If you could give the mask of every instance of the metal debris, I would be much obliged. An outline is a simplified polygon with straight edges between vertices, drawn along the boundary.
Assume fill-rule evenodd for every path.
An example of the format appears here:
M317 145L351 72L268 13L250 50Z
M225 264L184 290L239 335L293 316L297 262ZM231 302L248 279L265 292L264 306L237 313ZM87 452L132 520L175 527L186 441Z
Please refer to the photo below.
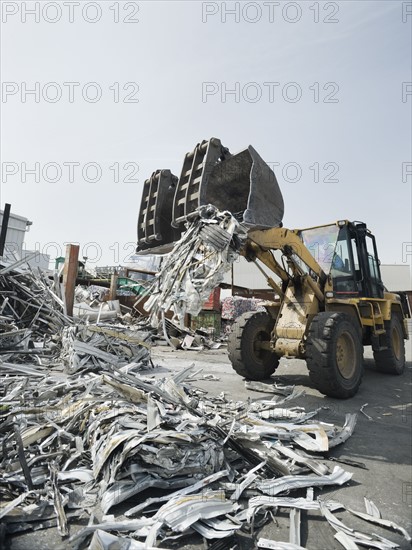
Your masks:
M289 386L279 385L275 383L266 383L257 381L247 380L245 382L245 388L249 390L266 393L273 393L286 396L289 395L294 388L294 386Z
M367 514L377 518L381 518L381 514L379 510L375 504L370 500L368 498L364 497L365 506Z
M345 508L338 502L313 500L313 488L348 483L353 476L337 465L331 472L322 454L347 439L355 427L356 415L347 415L343 428L315 420L318 410L306 412L300 407L280 408L302 393L293 387L277 387L274 399L244 403L231 401L224 393L212 398L189 384L200 373L192 366L173 375L154 376L150 368L150 333L117 324L72 322L54 305L51 313L43 303L50 305L54 292L42 278L38 281L33 273L21 274L11 270L7 273L19 297L19 276L25 281L25 297L44 314L48 311L48 323L41 323L26 299L24 315L14 294L6 294L0 307L9 325L14 323L17 331L30 331L28 338L37 347L34 355L27 354L22 341L10 339L0 365L1 392L0 397L0 516L7 538L25 531L55 527L65 540L64 547L74 550L87 543L92 550L152 548L190 534L214 541L211 548L224 548L216 545L222 539L230 548L243 538L256 547L286 549L299 548L299 510L319 510L336 531L336 540L349 549L363 543L378 548L394 547L385 538L356 532L337 521L332 512ZM289 542L256 540L255 529L275 516L279 508L289 510L291 515L291 538ZM365 520L398 530L409 540L407 532L392 522L383 520L373 503L365 499L367 514L346 509ZM89 518L89 524L70 538L70 522ZM143 491L154 488L158 495L146 498ZM298 490L309 487L309 498L302 498Z
M387 520L381 518L375 515L371 515L368 513L359 512L347 507L346 509L353 514L367 521L392 529L401 533L408 542L412 541L411 537L405 529L394 522Z
M362 414L368 418L368 420L373 420L373 418L364 411L364 409L367 405L368 407L368 403L366 403L361 406L360 411Z
M257 543L257 547L260 548L275 550L306 550L302 546L288 542L284 542L271 540L263 538L260 538Z
M173 311L178 324L183 328L184 318L187 313L195 315L199 313L203 304L208 298L211 292L223 280L223 276L237 258L240 247L246 237L246 231L228 211L221 212L211 205L206 205L198 208L193 214L193 220L188 223L187 229L165 260L149 291L150 296L144 307L146 311L150 312L150 322L154 327L158 327L164 312L169 310Z
M332 448L343 443L345 441L351 436L355 428L357 420L357 414L353 414L347 413L345 417L345 422L343 427L329 442L329 448Z
M342 485L347 482L352 478L352 474L343 470L340 466L336 466L331 474L322 476L285 476L281 478L263 481L258 484L258 488L265 494L272 496L274 496L289 490L300 488L320 486L331 485Z
M14 350L20 353L30 352L33 348L29 343L35 339L42 338L46 336L50 337L59 332L64 326L71 325L72 321L63 312L63 303L60 293L60 289L40 271L36 273L30 269L26 269L17 266L18 262L0 270L0 295L2 302L0 306L0 317L1 323L6 323L10 327L9 331L2 329L11 345L6 345L4 333L0 341L0 348L5 352ZM11 338L14 332L15 337Z
M296 423L296 414L312 417L297 409L282 419L264 420L264 430L259 430L258 415L278 409L276 402L236 403L221 397L211 399L188 384L193 367L166 378L148 378L139 370L125 371L100 359L101 364L74 374L50 375L48 369L38 368L44 377L29 377L25 386L22 375L13 376L9 384L11 401L4 400L9 408L0 414L2 447L6 450L1 463L3 476L0 482L0 492L6 507L3 511L7 532L14 533L17 520L23 530L46 527L57 517L61 535L67 533L73 511L84 516L93 515L99 519L69 539L67 548L77 548L91 537L90 548L109 548L112 543L124 543L131 548L154 547L161 541L191 532L212 540L227 539L257 517L265 518L264 510L269 507L275 514L278 508L316 510L321 506L318 501L285 495L300 488L347 483L353 475L336 466L331 474L322 459L307 456L296 447L295 434L306 425ZM14 423L19 424L25 454L35 490L29 493L15 440ZM156 486L165 496L139 499L144 490ZM273 464L295 474L273 478ZM34 383L41 400L31 403L28 398ZM329 424L326 429L319 424L331 442L337 431ZM343 507L329 500L323 508L332 511ZM130 520L115 515L119 503ZM249 489L269 495L247 498ZM290 435L289 439L276 441L276 433ZM298 520L294 528L296 539L293 548L297 547ZM253 440L253 446L248 445L247 433ZM313 417L307 426L314 431ZM104 519L110 510L115 516ZM306 475L311 469L316 475Z

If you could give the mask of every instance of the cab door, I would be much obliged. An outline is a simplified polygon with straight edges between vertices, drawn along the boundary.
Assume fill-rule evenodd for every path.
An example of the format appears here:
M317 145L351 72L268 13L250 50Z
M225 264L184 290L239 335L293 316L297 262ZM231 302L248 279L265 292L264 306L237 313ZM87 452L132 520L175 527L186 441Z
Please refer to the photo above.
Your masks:
M356 278L359 288L361 296L373 298L384 298L384 286L381 279L380 264L377 253L375 238L367 229L365 224L361 222L353 222L350 227L350 231L352 243L353 254L355 257L355 248L358 259L359 267L355 269Z

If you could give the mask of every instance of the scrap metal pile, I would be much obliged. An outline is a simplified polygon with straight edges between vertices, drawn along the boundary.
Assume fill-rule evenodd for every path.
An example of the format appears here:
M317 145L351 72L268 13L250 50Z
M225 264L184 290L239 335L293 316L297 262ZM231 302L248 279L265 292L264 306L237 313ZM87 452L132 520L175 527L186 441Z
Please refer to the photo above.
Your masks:
M33 271L17 267L0 265L0 296L1 300L0 307L0 348L2 352L13 349L13 352L30 353L29 343L34 339L40 341L57 333L65 326L69 325L73 322L63 313L63 302L47 278L39 271L36 275Z
M28 531L56 526L63 539L62 548L108 548L116 542L130 549L172 545L189 534L195 534L213 542L224 537L228 548L236 548L236 538L271 520L280 508L291 509L295 515L290 544L261 539L252 543L264 548L299 548L300 532L298 516L300 510L317 510L336 531L336 538L350 549L358 542L378 548L395 548L394 544L375 535L354 531L342 524L334 514L342 506L331 500L314 499L313 488L347 483L353 475L339 466L330 467L322 455L349 437L355 425L355 417L348 414L343 429L316 420L317 410L306 413L299 407L284 408L284 404L301 395L293 388L271 388L283 396L250 403L231 402L225 395L211 398L188 384L193 368L162 378L144 375L141 370L151 366L148 334L125 326L74 322L64 316L57 290L45 277L26 270L12 269L1 275L1 316L19 332L17 341L4 338L1 362L0 429L1 460L0 496L1 546L5 537ZM368 503L367 512L352 512L365 519L401 531L409 541L409 535L394 523L380 519L373 504ZM225 213L221 219L225 230L236 225ZM147 496L146 489L156 490L156 496ZM19 331L27 331L25 344ZM216 234L206 230L207 239ZM306 497L300 492L308 487Z
M135 327L127 327L119 323L113 314L109 315L112 324L104 323L89 324L90 314L85 315L85 320L73 319L64 314L64 306L58 279L52 281L40 270L34 271L15 264L0 268L0 343L1 371L23 371L23 363L27 373L31 372L31 366L41 365L52 368L60 367L69 373L91 369L97 369L108 362L117 366L133 362L142 366L150 365L150 360L147 341L151 338L149 333L140 331ZM101 303L96 315L97 319L104 316L100 310L108 303Z
M286 395L252 403L232 402L223 395L212 399L186 382L194 371L192 366L174 375L156 379L140 372L136 363L116 364L98 355L93 355L98 363L68 375L40 365L21 375L18 369L1 374L2 396L0 400L0 441L1 445L0 514L3 536L56 526L63 539L61 548L145 548L183 546L186 536L196 534L216 545L216 539L226 539L226 548L236 548L237 537L253 532L276 516L281 509L291 510L291 543L252 538L252 545L264 548L300 548L300 510L316 510L336 532L335 537L346 548L357 548L356 544L382 549L397 548L396 544L379 536L353 530L338 519L334 512L346 509L334 500L314 496L313 488L346 484L353 476L338 465L331 467L323 455L350 436L355 426L356 415L347 415L343 428L318 421L318 410L307 412L298 407L285 408L285 404L302 394L294 388L272 388ZM382 519L373 503L366 501L366 512L347 510L367 521L399 531L410 541L409 535L394 523ZM74 533L73 524L84 526Z

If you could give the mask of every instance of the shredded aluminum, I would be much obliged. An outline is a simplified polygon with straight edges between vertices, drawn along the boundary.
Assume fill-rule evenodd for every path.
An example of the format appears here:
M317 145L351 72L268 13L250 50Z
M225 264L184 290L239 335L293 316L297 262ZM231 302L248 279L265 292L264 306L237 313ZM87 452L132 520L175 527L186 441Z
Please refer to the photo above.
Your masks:
M319 510L325 522L335 530L337 542L352 550L361 544L376 548L395 548L388 539L355 531L335 518L334 511L344 509L360 518L397 531L410 541L409 533L395 523L381 518L376 506L365 498L366 513L349 510L336 501L313 500L313 488L344 485L353 475L337 465L331 473L322 453L345 441L355 429L356 416L347 414L343 428L315 420L318 409L308 412L299 407L279 408L302 395L295 387L276 388L281 398L236 403L223 393L213 398L189 384L197 370L192 366L173 374L152 374L150 353L151 333L113 321L93 324L80 320L73 322L64 315L57 287L42 278L16 267L0 273L0 288L6 293L0 308L8 326L0 357L0 520L0 545L4 546L10 537L28 531L56 527L64 540L62 547L73 550L87 546L93 550L115 548L154 548L190 534L216 542L223 538L231 548L236 537L249 535L253 547L286 549L299 548L299 510ZM162 300L166 298L179 316L196 305L236 255L236 239L242 238L237 221L225 213L214 213L193 223L186 236L187 253L156 281L158 295L164 293L161 300L152 299L152 314L157 317ZM261 540L251 526L269 521L281 509L291 510L291 542ZM203 242L195 251L191 239L202 229ZM86 526L73 535L72 523L86 520ZM205 271L199 267L207 255L209 263ZM298 490L308 488L308 498L302 498ZM156 494L148 496L144 491L156 489ZM217 232L210 228L219 225Z

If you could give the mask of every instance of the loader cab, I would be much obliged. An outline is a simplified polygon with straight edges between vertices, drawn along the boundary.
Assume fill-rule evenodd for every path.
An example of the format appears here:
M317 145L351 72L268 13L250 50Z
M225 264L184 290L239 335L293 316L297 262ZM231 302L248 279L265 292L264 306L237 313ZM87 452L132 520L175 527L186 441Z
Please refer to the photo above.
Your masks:
M358 298L362 297L373 298L384 298L384 287L381 278L378 256L374 237L363 222L342 220L330 225L320 226L299 231L299 235L306 247L314 257L326 275L331 276L334 296L341 299Z
M352 222L342 221L337 223L340 227L331 266L330 274L332 278L333 290L336 297L343 298L361 297L384 298L384 286L381 279L380 268L380 263L378 258L375 239L363 222Z

